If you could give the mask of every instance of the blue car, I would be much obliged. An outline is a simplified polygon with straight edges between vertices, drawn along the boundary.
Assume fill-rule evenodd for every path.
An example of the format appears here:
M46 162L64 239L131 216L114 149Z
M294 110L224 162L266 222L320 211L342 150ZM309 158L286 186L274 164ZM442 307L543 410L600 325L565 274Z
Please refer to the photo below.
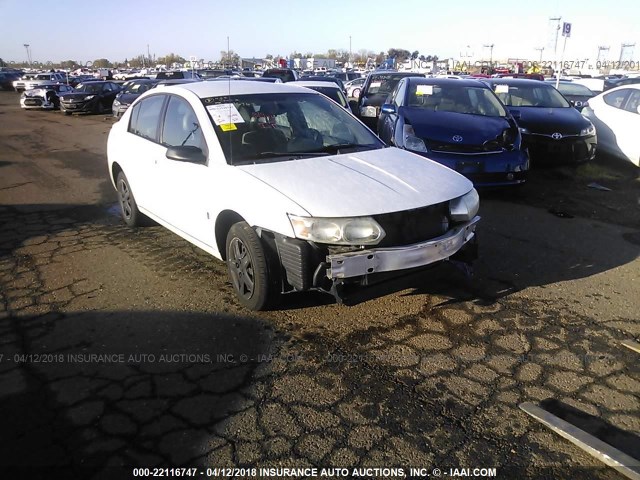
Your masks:
M517 123L492 90L484 83L474 80L459 79L407 77L401 80L382 106L378 124L379 137L388 144L408 150L440 163L466 176L478 187L524 184L529 168L529 155L527 150L522 148L522 139Z

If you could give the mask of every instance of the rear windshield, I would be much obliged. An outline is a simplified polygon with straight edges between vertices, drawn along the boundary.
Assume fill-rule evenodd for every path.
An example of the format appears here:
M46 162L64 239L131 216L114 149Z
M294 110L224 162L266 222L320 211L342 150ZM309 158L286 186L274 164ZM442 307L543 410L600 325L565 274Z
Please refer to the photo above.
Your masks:
M593 92L587 87L583 85L574 83L570 83L559 83L558 89L562 94L567 95L594 96Z
M340 90L336 88L326 87L318 87L314 86L312 87L307 87L325 95L333 100L340 105L346 108L347 104L346 100L344 96Z
M156 82L147 82L139 83L135 82L130 84L125 85L125 88L123 89L123 93L128 94L141 94L148 90L154 86L155 86Z
M273 70L264 72L263 77L268 78L279 78L282 82L286 82L295 81L295 76L291 71L287 70Z

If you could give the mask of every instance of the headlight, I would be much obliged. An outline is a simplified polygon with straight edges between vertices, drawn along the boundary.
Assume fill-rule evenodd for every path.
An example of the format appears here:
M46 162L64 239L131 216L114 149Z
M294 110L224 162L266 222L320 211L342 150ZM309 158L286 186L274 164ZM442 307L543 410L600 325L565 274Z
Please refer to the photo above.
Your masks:
M519 130L521 134L529 134L531 133L527 128L521 127L520 126Z
M595 135L596 131L594 125L590 122L588 127L582 129L580 133L580 136L588 136Z
M405 124L403 128L403 133L404 147L409 150L420 152L428 152L424 141L416 136L414 130L411 125Z
M325 243L341 245L374 245L379 243L384 238L385 233L381 226L372 218L368 217L348 218L325 218L301 217L289 215L290 221L296 237L300 239L321 243Z
M93 99L96 95L89 95L85 97L85 100L89 100Z
M113 103L113 107L116 107L121 105L120 101L118 99L114 99Z
M375 118L377 115L376 107L368 106L364 107L360 107L360 115L363 117L371 117Z
M451 219L455 222L468 221L475 217L479 209L479 196L474 187L473 189L466 194L450 201L449 203L449 207Z

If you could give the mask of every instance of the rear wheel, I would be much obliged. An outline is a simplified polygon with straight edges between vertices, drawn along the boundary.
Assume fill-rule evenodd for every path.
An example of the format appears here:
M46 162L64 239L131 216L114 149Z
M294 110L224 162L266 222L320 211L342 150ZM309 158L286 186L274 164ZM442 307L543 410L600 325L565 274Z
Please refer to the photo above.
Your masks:
M126 177L123 172L120 172L117 177L116 183L119 201L123 220L128 227L139 227L142 223L143 217L138 208L130 186Z
M352 92L352 98L358 98L360 94L360 88L354 88Z
M240 303L251 310L263 310L273 303L278 293L269 273L267 253L264 248L261 240L250 225L243 221L233 225L228 232L226 242L226 258L229 277Z

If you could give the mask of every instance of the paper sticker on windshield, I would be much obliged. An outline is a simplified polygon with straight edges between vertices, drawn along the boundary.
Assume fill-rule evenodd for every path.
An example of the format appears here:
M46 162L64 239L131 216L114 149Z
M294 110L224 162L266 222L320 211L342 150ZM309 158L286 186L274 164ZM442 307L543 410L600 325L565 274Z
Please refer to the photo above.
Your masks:
M495 92L496 93L508 93L509 91L509 86L507 85L496 85Z
M225 104L207 105L207 109L211 115L216 126L220 126L224 124L231 124L244 123L244 120L233 103L226 103Z
M237 130L237 128L235 124L231 123L227 123L225 124L221 124L219 125L222 131L230 131Z
M380 87L382 82L373 82L370 84L370 88L378 88Z
M433 95L433 85L417 85L416 88L416 95Z

